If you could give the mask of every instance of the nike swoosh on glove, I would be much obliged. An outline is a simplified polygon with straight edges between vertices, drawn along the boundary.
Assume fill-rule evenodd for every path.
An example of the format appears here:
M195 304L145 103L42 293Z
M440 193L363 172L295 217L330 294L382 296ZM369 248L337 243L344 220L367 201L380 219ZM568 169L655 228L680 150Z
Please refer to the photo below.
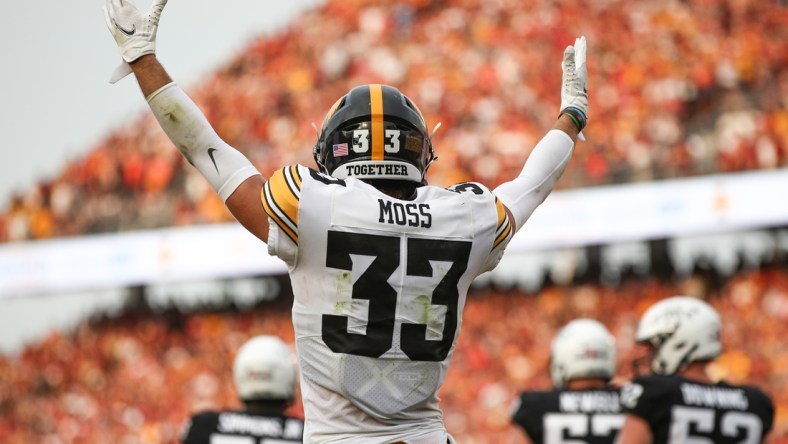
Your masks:
M154 0L150 8L145 14L141 13L131 0L106 0L103 10L107 26L114 38L119 48L123 61L113 73L109 83L115 83L130 73L131 69L127 64L147 54L155 54L156 36L160 17L167 0Z

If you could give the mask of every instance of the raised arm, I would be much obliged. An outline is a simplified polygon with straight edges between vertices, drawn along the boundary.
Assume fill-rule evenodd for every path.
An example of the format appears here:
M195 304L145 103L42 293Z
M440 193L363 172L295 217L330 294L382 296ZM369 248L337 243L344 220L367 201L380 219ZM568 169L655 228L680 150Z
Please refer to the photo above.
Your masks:
M265 242L268 236L268 218L263 209L260 196L263 183L260 174L246 157L222 140L196 105L181 88L175 84L155 56L155 41L160 15L168 0L154 0L148 13L142 14L130 0L106 0L104 11L107 26L115 39L124 62L114 73L111 82L117 81L129 72L133 72L154 115L169 138L186 159L191 164L204 176L223 200L232 214L246 229Z
M588 100L586 88L587 81L586 58L586 44L585 37L581 37L565 49L562 64L562 77L561 104L559 116L553 127L538 143L528 158L521 172L516 178L497 187L494 191L506 207L514 224L515 230L519 229L549 194L566 167L573 151L577 139L585 140L581 132L587 123Z

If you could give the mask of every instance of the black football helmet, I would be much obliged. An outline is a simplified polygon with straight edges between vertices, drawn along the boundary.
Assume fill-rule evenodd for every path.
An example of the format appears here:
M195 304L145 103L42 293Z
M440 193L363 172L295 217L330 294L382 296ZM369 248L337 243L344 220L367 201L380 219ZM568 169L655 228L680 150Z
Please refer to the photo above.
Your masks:
M397 89L388 85L370 84L355 87L337 101L330 109L324 119L317 142L313 150L314 159L322 172L340 179L346 178L403 180L423 183L426 170L435 158L431 141L423 116L414 103Z

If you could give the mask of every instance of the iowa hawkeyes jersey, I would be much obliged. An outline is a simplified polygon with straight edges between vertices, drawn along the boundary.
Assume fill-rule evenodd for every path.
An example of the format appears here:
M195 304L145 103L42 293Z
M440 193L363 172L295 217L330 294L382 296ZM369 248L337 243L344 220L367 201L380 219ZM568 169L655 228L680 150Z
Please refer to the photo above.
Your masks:
M690 442L724 444L742 443L749 444L761 443L763 438L772 428L775 408L769 397L759 389L748 386L736 386L725 383L709 384L698 383L676 375L672 376L653 375L637 378L622 390L622 405L624 412L640 417L649 424L655 443L679 444Z
M521 427L534 444L557 444L566 443L609 444L614 442L616 436L624 421L621 411L618 388L606 387L601 389L585 390L558 390L523 392L512 408L512 421Z
M181 441L185 444L274 444L297 443L302 442L303 430L303 420L284 416L272 416L240 411L225 411L223 412L204 412L192 417L181 435Z
M270 221L268 251L287 262L294 294L293 318L306 422L305 438L321 442L357 442L362 435L365 442L418 441L427 437L447 440L436 393L443 382L459 331L467 291L475 276L494 267L513 233L503 206L487 188L475 183L463 183L447 189L421 186L414 201L397 200L354 178L338 180L297 164L275 172L264 186L262 200Z

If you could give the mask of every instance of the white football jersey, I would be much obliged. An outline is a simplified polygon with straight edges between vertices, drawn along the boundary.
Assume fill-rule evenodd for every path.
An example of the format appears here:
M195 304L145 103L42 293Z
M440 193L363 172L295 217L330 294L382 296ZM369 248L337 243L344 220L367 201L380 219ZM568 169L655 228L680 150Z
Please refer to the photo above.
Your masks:
M268 251L287 262L294 295L292 314L301 373L301 384L306 423L304 441L309 442L379 442L404 441L414 443L447 441L437 393L443 382L460 329L467 291L476 276L495 267L513 233L503 206L487 188L477 183L462 183L446 189L430 186L419 187L416 199L409 201L392 198L356 178L338 180L298 164L276 171L266 183L261 198L270 220Z

